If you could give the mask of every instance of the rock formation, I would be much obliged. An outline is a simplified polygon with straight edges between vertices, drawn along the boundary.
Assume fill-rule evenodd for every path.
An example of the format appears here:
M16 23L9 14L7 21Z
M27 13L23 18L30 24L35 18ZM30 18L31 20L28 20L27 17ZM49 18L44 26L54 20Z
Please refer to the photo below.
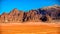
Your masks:
M56 6L50 6L42 9L45 10L46 10L47 14L53 19L60 19L60 6L54 5Z
M52 22L50 21L59 19L60 21L60 6L48 6L50 7L40 8L35 10L31 10L27 12L20 11L15 8L16 9L14 9L9 13L4 13L0 15L0 23L7 23L14 22L12 23L16 22L20 22L18 23L25 22Z

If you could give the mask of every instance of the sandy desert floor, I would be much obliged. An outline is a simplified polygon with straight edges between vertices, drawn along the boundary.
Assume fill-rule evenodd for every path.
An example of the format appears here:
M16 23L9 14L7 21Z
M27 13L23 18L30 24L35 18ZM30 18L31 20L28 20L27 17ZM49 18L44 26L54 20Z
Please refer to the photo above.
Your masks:
M30 22L31 23L0 23L0 34L60 34L60 23L56 24L57 23L42 23L38 22L34 23Z

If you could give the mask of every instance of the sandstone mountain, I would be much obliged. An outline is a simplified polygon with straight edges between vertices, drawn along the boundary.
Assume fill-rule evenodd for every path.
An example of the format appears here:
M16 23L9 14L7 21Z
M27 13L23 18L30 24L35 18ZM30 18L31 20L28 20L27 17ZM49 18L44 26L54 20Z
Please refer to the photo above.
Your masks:
M7 23L14 22L12 23L17 22L17 23L26 22L51 22L53 20L60 20L60 6L48 6L50 7L40 8L35 10L31 10L27 12L25 12L15 9L17 8L13 9L10 13L4 13L0 15L0 23Z

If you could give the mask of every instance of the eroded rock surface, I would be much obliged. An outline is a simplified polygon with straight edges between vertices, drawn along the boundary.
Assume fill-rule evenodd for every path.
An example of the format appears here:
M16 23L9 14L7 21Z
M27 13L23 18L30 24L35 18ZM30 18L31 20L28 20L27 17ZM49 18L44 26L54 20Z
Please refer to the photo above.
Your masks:
M25 12L15 9L17 8L13 9L10 13L4 13L0 15L0 23L7 23L14 22L12 23L16 22L20 22L18 23L23 22L51 22L53 20L60 20L60 6L51 6L47 7L34 10L31 10L27 12Z

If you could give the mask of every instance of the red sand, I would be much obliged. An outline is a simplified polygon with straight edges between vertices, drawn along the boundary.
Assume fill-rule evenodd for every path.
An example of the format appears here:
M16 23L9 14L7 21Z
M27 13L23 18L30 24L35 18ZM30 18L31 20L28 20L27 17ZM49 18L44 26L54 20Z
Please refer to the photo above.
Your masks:
M53 23L54 24L50 23L11 23L13 24L9 23L5 23L7 24L0 23L0 34L60 34L60 24L55 24Z

